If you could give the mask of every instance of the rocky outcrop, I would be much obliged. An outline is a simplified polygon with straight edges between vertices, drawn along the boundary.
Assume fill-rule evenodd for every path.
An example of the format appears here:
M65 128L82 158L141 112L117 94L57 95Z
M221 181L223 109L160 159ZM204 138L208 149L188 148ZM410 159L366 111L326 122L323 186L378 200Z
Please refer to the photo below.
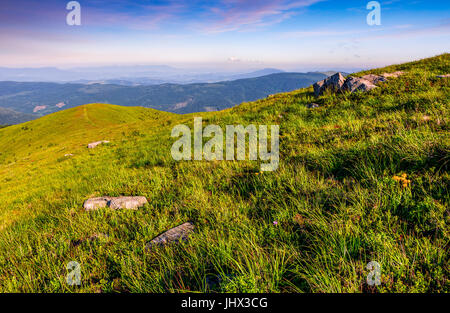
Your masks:
M316 97L320 96L321 95L326 91L324 90L330 90L334 92L337 92L341 90L345 82L345 78L341 73L337 73L327 78L322 81L316 82L313 86Z
M90 198L84 202L83 206L86 211L94 210L107 207L114 209L136 209L148 203L147 198L140 196L135 197L133 196L125 196L123 197L104 197Z
M187 240L190 233L192 233L195 227L192 222L187 222L169 230L154 238L154 239L147 243L146 248L147 250L153 247L153 246L162 245L179 242L183 240Z
M109 141L103 140L102 141L92 142L94 143L89 143L87 147L90 149L92 149L96 147L101 144L105 143L109 143Z
M319 81L314 84L313 85L314 93L316 97L318 97L323 94L324 90L325 90L324 85L324 81Z
M377 84L387 81L387 78L398 77L405 73L401 71L390 73L385 73L380 75L370 74L365 75L361 77L350 77L346 79L344 77L341 73L338 73L321 81L317 82L313 85L315 97L319 97L327 90L331 90L334 92L338 92L347 91L351 92L364 91L368 91L377 88Z

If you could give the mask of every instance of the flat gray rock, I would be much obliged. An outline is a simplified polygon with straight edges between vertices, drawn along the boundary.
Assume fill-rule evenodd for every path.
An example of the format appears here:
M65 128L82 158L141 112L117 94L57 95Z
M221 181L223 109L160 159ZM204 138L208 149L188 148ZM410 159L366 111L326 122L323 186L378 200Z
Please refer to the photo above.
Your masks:
M107 207L114 209L136 209L148 203L147 198L140 196L135 197L131 196L125 196L123 197L104 197L90 198L84 202L83 206L86 211L94 210Z
M171 243L176 243L182 240L187 240L190 233L192 233L195 227L192 222L186 222L167 231L154 238L154 239L147 243L146 249L150 249L152 247L156 245L163 245Z
M109 143L109 141L103 140L102 141L92 142L94 143L89 143L87 147L90 149L92 149L96 147L101 144L105 143Z
M369 74L361 77L361 78L366 80L370 82L375 85L381 82L383 82L387 81L387 77L386 79L385 77L373 74Z
M382 77L387 78L392 78L390 77L396 78L404 74L404 72L402 71L395 71L397 72L389 73L385 73L381 74Z
M349 77L345 82L344 89L349 91L353 93L359 91L368 91L377 88L377 86L365 79L357 77Z

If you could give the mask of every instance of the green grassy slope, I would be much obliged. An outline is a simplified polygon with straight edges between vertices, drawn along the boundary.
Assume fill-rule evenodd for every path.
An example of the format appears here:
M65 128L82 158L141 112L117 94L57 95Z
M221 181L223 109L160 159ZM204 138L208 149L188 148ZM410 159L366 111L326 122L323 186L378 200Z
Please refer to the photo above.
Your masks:
M115 292L172 292L195 291L244 292L449 292L449 128L449 81L434 76L450 72L450 54L438 57L366 72L376 73L404 70L406 74L368 93L327 95L315 100L311 88L278 95L220 112L177 115L148 109L91 104L57 113L29 122L0 129L0 291ZM174 162L170 156L171 130L177 124L193 125L193 116L203 116L204 126L211 124L280 124L280 166L277 171L260 174L258 161L194 161ZM145 195L150 203L139 211L113 211L108 209L85 213L81 205L89 196ZM144 244L164 230L190 220L196 224L196 231L187 243L144 251ZM71 287L66 284L66 264L71 261L81 262L82 287ZM381 266L382 284L376 287L366 284L367 264L376 260ZM110 143L89 151L86 147L87 142L110 139ZM393 178L403 174L412 182L404 186ZM305 105L313 101L320 104L319 108L307 109ZM86 240L96 234L101 234L100 240Z

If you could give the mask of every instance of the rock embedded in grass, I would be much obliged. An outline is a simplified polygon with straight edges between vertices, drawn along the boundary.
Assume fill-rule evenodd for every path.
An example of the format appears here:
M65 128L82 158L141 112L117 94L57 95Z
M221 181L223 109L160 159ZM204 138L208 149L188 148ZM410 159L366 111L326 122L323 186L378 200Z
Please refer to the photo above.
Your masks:
M346 79L341 73L336 73L336 74L321 81L317 82L313 85L315 96L318 97L322 95L328 88L334 92L339 92L348 91L352 92L363 91L368 91L377 88L377 84L381 82L386 82L388 78L392 77L397 78L405 73L401 71L390 73L385 73L380 75L370 74L365 75L361 77L350 77Z
M342 91L341 90L345 82L345 78L341 73L337 73L321 81L317 82L313 85L315 95L318 96L322 95L325 91L326 90L330 89L334 92Z
M377 86L365 79L357 77L349 77L345 82L343 89L352 92L352 93L358 91L368 91L377 88Z
M308 109L309 108L317 108L320 106L318 104L314 103L310 103L306 105Z
M361 77L362 79L366 80L375 85L381 82L383 82L387 81L387 79L386 77L373 74L369 74Z
M443 75L437 75L437 78L446 78L450 77L450 74L447 74Z
M84 202L83 206L86 211L94 210L107 207L114 209L136 209L148 203L147 199L142 196L125 196L123 197L104 197L90 198Z
M105 143L109 143L109 141L103 140L102 141L92 142L94 143L89 143L87 147L90 149L92 149L96 147L101 144Z
M404 74L404 72L402 71L398 71L390 73L385 73L381 74L382 77L387 78L396 78Z
M187 240L190 233L192 233L195 227L192 222L186 222L167 231L154 238L154 239L147 243L146 250L150 250L153 246L169 244L170 243L177 243L183 240Z

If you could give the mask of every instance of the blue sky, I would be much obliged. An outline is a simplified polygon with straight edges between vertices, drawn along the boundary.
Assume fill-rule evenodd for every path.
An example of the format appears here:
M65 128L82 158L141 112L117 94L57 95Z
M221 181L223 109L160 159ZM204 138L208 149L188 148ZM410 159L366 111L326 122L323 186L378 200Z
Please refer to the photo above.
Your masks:
M199 67L236 70L275 67L287 70L311 70L367 68L412 60L450 52L450 1L418 0L391 0L381 1L381 25L369 26L366 21L368 1L294 0L236 0L204 1L200 0L176 1L79 0L81 7L81 26L70 26L66 24L66 4L70 1L54 0L43 1L21 0L0 0L0 66L17 67L56 66L60 67L137 64L166 64L181 67Z

